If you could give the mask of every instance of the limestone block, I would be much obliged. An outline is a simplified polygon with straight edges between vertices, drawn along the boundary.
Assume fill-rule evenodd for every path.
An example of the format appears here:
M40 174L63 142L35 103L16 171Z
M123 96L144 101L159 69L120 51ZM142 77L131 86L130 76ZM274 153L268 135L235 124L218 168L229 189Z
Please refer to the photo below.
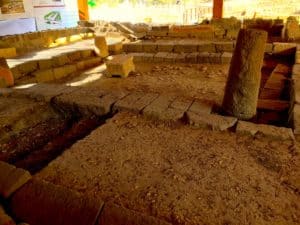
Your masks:
M234 42L216 42L214 43L216 51L217 52L222 52L220 53L227 52L233 52L234 50Z
M146 35L149 36L160 37L164 37L168 36L168 31L147 31Z
M189 63L197 63L198 61L197 57L198 59L198 52L193 52L195 53L190 53L186 55L186 62Z
M71 61L67 55L68 54L62 54L52 57L53 65L53 67L56 67L65 65L71 63Z
M3 197L6 198L10 197L15 191L21 187L31 179L31 176L29 172L20 168L18 168L14 170L7 176L4 184L1 184L1 187L0 192Z
M300 77L300 64L294 64L293 67L292 72L292 76L295 77Z
M55 38L55 43L59 45L64 45L68 43L68 41L67 37L60 37L56 39Z
M49 69L53 67L53 63L52 59L42 59L38 61L38 66L40 70Z
M203 128L215 130L219 131L223 131L227 130L232 127L237 123L237 118L233 117L227 117L214 114L209 114L203 113L201 114L188 111L187 114L188 121L191 126L198 128Z
M143 46L142 42L130 42L132 43L128 43L123 45L125 53L126 52L143 52Z
M144 108L143 113L146 117L153 119L162 120L164 119L164 113L172 102L176 99L176 96L172 95L161 95L152 102L151 104Z
M157 47L156 43L147 42L143 42L142 45L142 51L148 53L156 53L157 51Z
M93 56L93 50L89 49L85 50L82 50L80 51L82 59L83 58L88 58L92 56Z
M162 114L161 113L160 120L167 121L171 121L175 122L180 120L183 119L185 113L191 105L193 101L192 99L178 98L176 98Z
M172 225L166 222L155 218L151 216L144 215L139 213L111 203L106 203L100 216L98 221L97 221L96 225Z
M71 35L69 38L69 42L74 43L72 42L76 42L82 40L82 37L79 35Z
M210 59L209 56L210 58L210 53L208 52L200 52L197 57L198 64L199 63L210 63Z
M133 58L132 56L124 55L117 55L111 60L106 62L108 76L112 77L113 76L119 76L124 78L128 76L130 72L135 70L135 67L133 62Z
M185 43L178 43L180 44L175 44L174 48L174 52L177 53L188 53L197 52L198 48L198 45L197 44Z
M294 54L294 53L296 49L296 45L297 47L296 43L288 43L274 42L273 45L273 54L280 55L289 55Z
M137 112L141 112L144 108L151 104L154 100L158 98L159 94L155 93L145 93L141 98L136 101L131 109L131 111Z
M167 55L170 53L166 52L158 52L158 53L154 55L153 61L156 62L162 62L166 61Z
M262 134L267 137L276 140L280 141L281 140L294 140L294 135L292 129L288 128L272 126L273 125L257 124L253 123L244 121L238 121L236 131L236 133L241 134L254 136L258 133Z
M100 57L91 57L91 58L83 60L84 64L84 68L89 68L97 66L101 64L102 60L102 58Z
M300 64L300 50L297 50L295 54L295 64Z
M234 54L227 52L223 52L221 56L221 63L224 64L229 64L231 62L232 56Z
M33 72L38 69L37 61L27 61L29 62L25 62L19 65L18 66L19 71L23 74L27 74Z
M209 56L209 63L216 64L221 64L221 54L223 53L210 53Z
M76 65L67 65L59 67L53 69L54 78L56 79L60 79L69 75L76 72L77 68Z
M79 51L75 51L67 53L67 55L69 59L71 62L75 62L81 59L81 52Z
M7 58L13 58L17 56L16 48L12 47L10 48L0 48L0 57Z
M200 114L211 114L213 108L213 104L209 102L206 102L195 99L189 108L188 111L193 113Z
M178 56L178 54L176 53L168 53L168 54L165 59L165 62L172 63L176 62L176 60Z
M108 56L109 54L108 46L106 40L105 36L96 36L94 40L95 50L95 51L97 55L102 57L104 58Z
M39 70L34 72L33 74L35 77L37 82L39 83L53 81L55 79L53 69L47 69L43 70Z
M140 92L134 92L121 99L114 104L113 109L114 112L123 111L135 111L135 106L134 106L136 102L142 98L145 94L146 93Z
M267 43L266 45L265 52L268 53L272 53L273 51L273 44L271 43Z
M157 51L160 52L173 52L174 47L174 43L157 43Z
M293 122L294 134L297 136L295 137L299 137L300 133L300 106L299 104L295 104L294 106L293 115Z
M118 42L113 44L108 45L109 52L114 55L119 54L121 54L123 51L123 46L122 42Z
M25 185L13 195L10 205L11 210L18 220L25 221L32 225L64 225L68 224L77 225L94 225L98 217L103 206L103 202L99 199L81 195L69 189L40 180L34 179Z

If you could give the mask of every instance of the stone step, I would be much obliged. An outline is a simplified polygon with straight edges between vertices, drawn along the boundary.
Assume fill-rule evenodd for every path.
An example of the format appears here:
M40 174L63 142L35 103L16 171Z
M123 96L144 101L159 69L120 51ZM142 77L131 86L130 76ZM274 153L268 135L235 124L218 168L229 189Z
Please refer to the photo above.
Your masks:
M281 100L263 99L258 99L257 107L258 109L267 110L276 111L280 112L286 110L288 110L290 106L290 102Z
M40 59L34 60L26 60L22 63L15 65L10 68L12 72L15 79L15 80L30 74L36 71L50 69L62 66L76 63L93 58L96 56L93 50L89 49L85 49L87 50L77 50L61 54L56 55L50 58L42 56L41 57Z
M177 63L191 63L193 64L200 63L225 64L230 63L232 57L232 53L225 52L223 53L195 52L191 53L178 53L168 52L148 53L141 52L137 53L129 53L129 55L133 56L133 61L136 62L156 62Z

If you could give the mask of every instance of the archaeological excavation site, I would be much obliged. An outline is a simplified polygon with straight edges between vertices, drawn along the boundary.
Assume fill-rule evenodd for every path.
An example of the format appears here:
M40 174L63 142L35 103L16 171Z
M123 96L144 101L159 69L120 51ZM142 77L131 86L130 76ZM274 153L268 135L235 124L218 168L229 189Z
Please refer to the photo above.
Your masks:
M0 225L300 225L300 0L295 0L131 0L2 0L0 18Z

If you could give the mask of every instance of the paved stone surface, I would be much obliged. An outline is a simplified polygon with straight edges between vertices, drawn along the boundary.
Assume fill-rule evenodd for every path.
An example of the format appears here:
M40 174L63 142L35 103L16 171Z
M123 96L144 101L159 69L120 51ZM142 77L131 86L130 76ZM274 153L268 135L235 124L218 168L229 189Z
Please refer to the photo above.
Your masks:
M64 225L68 224L77 225L94 225L98 217L103 206L103 202L101 200L87 196L82 196L77 193L65 188L40 180L35 180L33 179L14 194L11 201L11 206L12 212L16 215L17 219L28 222L32 225Z
M195 99L189 108L188 111L193 113L200 114L211 114L213 106L213 103L206 102Z
M276 140L295 140L292 129L288 128L272 126L272 125L259 124L255 124L250 122L240 121L238 121L237 126L236 133L254 136L259 133L262 134L267 137Z
M131 111L135 111L135 103L142 98L145 94L146 93L140 92L134 92L132 93L131 93L122 99L118 101L114 104L113 109L114 112L119 111L124 111L122 110Z
M175 122L182 119L183 118L185 113L189 108L191 105L193 101L192 99L188 99L182 98L179 97L174 100L164 112L160 115L160 119L166 121L171 121Z
M235 125L237 121L237 118L231 117L227 117L214 114L198 114L191 112L187 112L187 116L189 124L197 128L207 128L218 131L223 131L227 130Z
M143 113L146 117L154 119L163 120L164 118L164 113L174 100L175 100L176 96L172 95L160 95L159 97L155 99L152 103L145 108L144 107Z

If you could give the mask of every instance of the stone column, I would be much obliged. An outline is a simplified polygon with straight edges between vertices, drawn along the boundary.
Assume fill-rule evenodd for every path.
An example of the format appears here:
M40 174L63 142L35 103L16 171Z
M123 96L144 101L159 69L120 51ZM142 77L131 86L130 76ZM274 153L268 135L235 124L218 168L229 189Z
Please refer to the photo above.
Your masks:
M108 50L108 46L106 42L105 36L96 36L94 41L96 54L99 56L103 57L107 57L109 54Z
M5 81L5 86L13 86L14 84L14 78L12 73L11 70L10 70L5 58L0 58L0 79ZM0 86L4 86L3 84Z
M261 78L261 70L263 62L265 46L267 39L267 32L261 30L251 29L241 29L239 33L234 53L232 58L225 90L222 107L225 113L238 118L246 120L253 118L256 114L256 110Z

